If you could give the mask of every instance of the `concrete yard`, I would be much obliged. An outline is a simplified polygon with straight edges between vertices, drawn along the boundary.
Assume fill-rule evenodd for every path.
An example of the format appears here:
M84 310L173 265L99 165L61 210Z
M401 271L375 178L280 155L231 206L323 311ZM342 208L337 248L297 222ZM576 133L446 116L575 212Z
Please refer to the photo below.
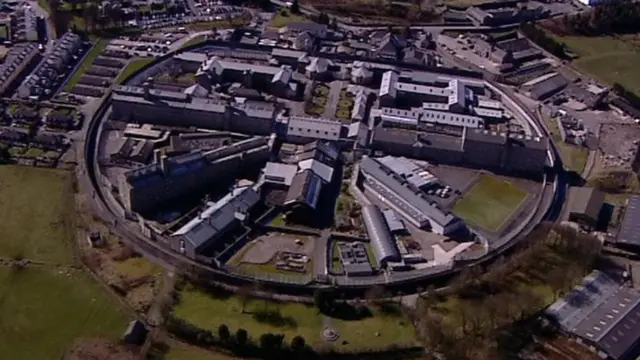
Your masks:
M270 262L278 252L288 251L290 252L303 253L307 255L311 255L314 248L314 238L310 236L297 235L278 233L271 233L266 235L258 237L245 246L245 250L241 250L238 255L242 257L235 260L240 263L259 264L265 264ZM296 239L303 241L303 245L298 245L295 243Z
M526 191L509 182L487 175L482 175L469 191L454 205L453 212L468 223L489 231L498 231L525 201L528 195Z

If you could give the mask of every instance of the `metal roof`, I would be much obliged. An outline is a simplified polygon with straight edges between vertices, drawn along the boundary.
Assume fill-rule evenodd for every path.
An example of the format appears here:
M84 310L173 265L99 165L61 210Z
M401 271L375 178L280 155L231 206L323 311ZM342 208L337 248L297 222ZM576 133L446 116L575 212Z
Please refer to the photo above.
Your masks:
M379 208L375 205L370 204L364 206L362 209L362 214L367 232L370 239L372 248L376 256L377 260L381 265L387 262L400 261L401 257L390 230Z
M634 195L628 199L624 215L620 229L618 233L617 242L624 245L629 245L640 246L640 196Z
M293 179L298 169L297 165L268 162L263 170L265 182L269 182L283 184L287 186L291 185Z
M404 157L396 157L388 155L388 156L375 159L380 162L402 178L405 179L418 188L422 188L422 187L432 183L438 179L435 176L409 159Z
M632 350L640 338L640 292L624 287L600 271L595 271L584 279L582 285L576 288L564 298L558 300L547 309L546 313L560 324L565 330L596 344L611 357L615 359L621 359Z
M438 224L444 228L448 225L456 221L460 221L456 216L438 207L438 205L427 200L423 192L413 186L407 181L396 175L389 169L377 161L365 155L360 163L360 169L371 177L389 195L388 199L420 222L425 218Z
M391 232L399 232L404 231L407 229L402 221L392 209L387 209L383 211L383 213L384 217L387 224L388 225Z

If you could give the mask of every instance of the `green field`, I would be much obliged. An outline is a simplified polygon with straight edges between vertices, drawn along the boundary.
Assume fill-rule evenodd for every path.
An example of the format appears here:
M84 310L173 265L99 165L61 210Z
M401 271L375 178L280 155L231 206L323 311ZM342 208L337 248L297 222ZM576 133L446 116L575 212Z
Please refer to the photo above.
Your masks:
M271 20L268 25L269 28L281 28L286 26L290 23L297 22L309 22L304 16L300 15L291 14L288 10L282 10L277 13Z
M118 77L115 83L118 84L122 84L129 77L139 70L143 68L147 65L154 61L154 57L146 57L131 61L124 69Z
M27 359L60 359L63 353L78 337L119 337L126 327L127 319L116 298L87 274L75 267L73 244L76 233L74 221L75 213L71 172L29 167L7 165L0 167L0 220L3 224L0 228L0 257L43 261L46 265L30 265L21 269L0 265L0 358L16 360Z
M74 233L74 207L72 195L72 173L68 172L18 166L1 166L0 171L0 221L2 225L0 229L0 256L9 257L22 257L30 259L58 263L71 263L73 259L73 253L71 249Z
M565 43L570 51L578 55L578 59L574 60L573 64L577 69L593 76L606 84L619 83L629 90L640 96L640 69L637 65L640 61L640 43L635 35L626 35L615 37L586 37L576 36L554 37L559 41Z
M82 62L75 71L64 86L63 91L68 92L72 90L77 83L83 76L86 71L92 66L93 62L108 45L109 41L105 39L99 39L96 44L92 47L86 55Z
M126 328L127 318L119 311L117 300L91 278L79 270L48 267L30 267L20 270L14 270L8 267L0 267L0 347L3 359L19 360L46 359L60 359L65 350L79 337L120 337Z
M296 335L303 336L309 345L324 345L319 335L324 326L323 317L315 307L296 303L285 303L255 299L248 301L243 314L241 300L233 296L226 295L213 296L188 286L181 294L181 300L174 310L175 315L196 325L216 333L220 324L226 324L233 334L239 328L245 328L253 339L258 339L261 334L270 332L284 334L287 343ZM352 321L330 318L329 322L340 334L340 340L332 345L337 348L344 349L367 348L378 348L395 344L400 345L415 344L415 332L409 320L402 315L392 314L387 315L379 313L373 309L373 316L360 320ZM263 318L269 313L272 315L267 319ZM379 331L379 337L374 335ZM343 345L342 340L348 342Z
M461 199L457 201L453 209L453 212L468 223L478 226L486 230L493 231L499 230L502 226L525 200L527 196L527 192L519 188L508 182L486 175L482 175L476 183Z

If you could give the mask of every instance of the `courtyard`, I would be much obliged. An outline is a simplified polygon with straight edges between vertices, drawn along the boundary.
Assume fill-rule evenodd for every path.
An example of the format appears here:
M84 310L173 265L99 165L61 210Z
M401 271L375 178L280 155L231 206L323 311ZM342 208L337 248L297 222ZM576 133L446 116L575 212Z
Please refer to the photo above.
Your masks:
M527 192L517 187L513 184L507 181L502 180L489 175L481 175L476 183L456 203L453 208L453 212L468 223L479 227L487 231L496 232L500 229L524 202L528 196Z

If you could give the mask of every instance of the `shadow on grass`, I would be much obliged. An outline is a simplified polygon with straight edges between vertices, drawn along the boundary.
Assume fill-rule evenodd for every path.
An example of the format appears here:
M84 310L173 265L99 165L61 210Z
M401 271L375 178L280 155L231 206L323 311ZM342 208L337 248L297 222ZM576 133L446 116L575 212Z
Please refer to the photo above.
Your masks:
M400 307L395 303L389 302L382 302L384 303L377 304L377 308L381 315L397 317L402 315L402 311Z
M266 324L278 327L289 328L297 328L297 321L293 317L289 316L283 316L279 311L275 310L260 310L262 311L253 312L252 316L254 320L260 323Z
M334 318L347 321L355 321L364 319L373 316L372 312L367 306L363 305L353 305L346 303L338 303L329 311L321 311L325 315Z

